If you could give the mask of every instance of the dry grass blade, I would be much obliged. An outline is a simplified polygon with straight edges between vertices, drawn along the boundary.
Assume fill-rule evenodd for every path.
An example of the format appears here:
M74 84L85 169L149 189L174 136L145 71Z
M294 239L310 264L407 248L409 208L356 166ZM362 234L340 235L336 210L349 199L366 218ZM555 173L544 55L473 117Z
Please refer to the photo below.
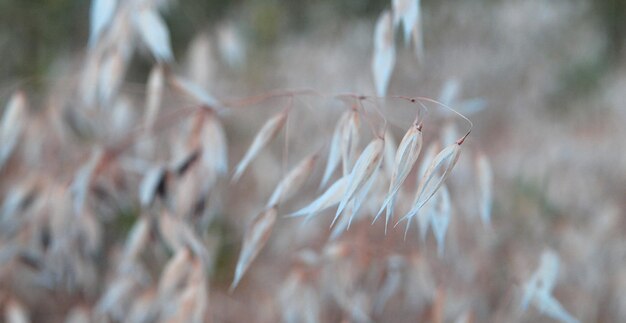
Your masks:
M241 176L251 162L266 145L275 137L285 124L288 114L288 108L268 120L257 134L249 148L244 156L237 166L232 180L234 182L238 181Z
M2 116L0 127L0 170L9 158L15 148L20 137L26 122L27 105L25 93L19 91L14 93L8 103Z
M157 61L164 62L169 62L173 60L173 53L171 47L169 32L167 27L164 21L156 11L147 8L143 8L137 12L135 18L139 33L142 39L148 47Z
M381 138L376 138L366 147L357 160L354 167L348 176L349 179L348 186L336 212L336 217L341 213L357 192L359 190L371 179L375 171L380 165L382 160L384 147L384 140Z
M395 54L394 35L392 23L392 15L388 10L382 13L377 22L374 37L374 55L372 63L372 68L376 89L377 96L385 96L390 79L395 63Z
M277 206L292 196L297 191L298 191L312 172L314 168L317 158L317 154L306 158L290 171L278 185L272 194L267 204L267 207Z
M407 226L410 224L410 219L414 217L427 202L428 202L441 186L449 175L456 163L458 159L461 147L460 143L456 143L447 147L438 154L433 160L423 176L417 191L413 206L411 209L400 221L405 220L409 220Z
M234 277L230 289L231 293L234 290L249 267L252 262L256 257L267 242L270 236L277 217L277 211L275 207L273 207L262 212L256 217L252 221L245 233L242 248L237 263Z
M395 155L392 175L388 192L380 209L374 220L375 222L386 208L385 231L386 232L388 223L393 214L395 200L398 192L416 162L421 150L423 140L420 123L419 125L416 121L406 133L398 147Z
M493 173L488 158L483 154L479 154L477 160L477 164L476 164L479 183L479 205L480 217L484 225L488 227L491 225L491 216L493 200L493 193L492 189L493 185Z

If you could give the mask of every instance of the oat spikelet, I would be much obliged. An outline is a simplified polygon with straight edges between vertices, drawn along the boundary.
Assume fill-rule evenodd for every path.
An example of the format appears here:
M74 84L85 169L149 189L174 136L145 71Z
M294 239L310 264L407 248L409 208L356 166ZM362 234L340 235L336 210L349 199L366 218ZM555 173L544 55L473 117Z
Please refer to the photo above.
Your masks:
M348 219L348 221L346 229L349 229L353 219L357 216L360 209L366 201L366 199L373 185L377 181L379 169L377 167L372 175L365 183L362 188L359 189L355 195L351 200L345 210L344 214ZM331 223L332 227L338 218L339 214L336 214L335 217Z
M392 23L392 14L388 11L384 11L380 16L376 25L374 37L374 55L372 63L372 68L376 89L377 96L385 96L389 82L395 63L395 56L396 54L394 42L394 35Z
M89 46L92 47L96 44L105 29L113 19L117 3L117 0L92 0L90 11L90 27Z
M407 227L410 223L412 218L417 215L421 208L428 202L441 186L449 175L458 160L460 152L462 141L460 141L445 148L434 158L423 176L418 188L414 201L413 206L410 210L400 221L407 220Z
M364 187L364 185L369 180L380 165L382 160L384 147L384 140L381 138L376 138L366 147L357 160L354 167L348 176L349 181L348 186L336 212L336 217L341 214L344 209L360 189Z
M490 227L491 223L491 215L493 200L493 194L492 190L493 184L493 173L488 158L483 154L479 154L477 160L477 164L476 164L479 183L479 202L480 218L485 226Z
M384 135L385 144L383 164L385 171L390 178L394 172L394 167L395 156L397 152L398 146L394 136L387 128Z
M393 171L388 192L379 211L374 220L375 222L386 208L385 231L386 232L388 223L393 214L395 200L399 190L413 167L418 157L422 147L423 138L422 137L421 124L415 122L406 133L398 147L394 158Z
M540 312L552 318L565 323L574 323L579 321L569 314L555 298L552 294L556 282L559 269L559 259L557 254L551 250L545 250L541 256L539 267L524 286L524 293L521 304L521 308L525 310L531 302L535 305Z
M299 210L288 215L292 217L303 216L307 216L307 218L311 218L320 212L339 203L345 194L346 190L348 186L349 180L348 176L344 176L331 185L325 192L312 202L306 206Z
M317 155L313 155L304 159L286 175L282 181L277 186L270 198L266 207L270 207L278 205L292 196L296 191L300 189L313 170L317 159Z
M148 8L144 8L137 12L135 18L138 30L141 37L150 50L157 61L164 62L169 62L173 60L173 55L171 47L169 32L165 23L159 14L153 10Z
M341 152L341 148L340 148L343 129L345 128L345 124L347 124L350 117L351 111L347 111L342 114L336 126L332 136L328 158L322 180L320 184L320 188L325 186L336 168L340 160Z
M352 110L349 115L347 122L344 126L342 130L340 141L340 149L342 162L343 176L349 173L352 166L353 158L357 149L359 142L359 115L356 110Z
M256 257L267 242L270 236L277 217L277 211L275 207L273 207L262 212L254 218L245 233L242 248L237 263L234 278L230 288L231 293L235 289L252 262Z
M398 26L400 22L402 23L404 40L407 45L411 38L412 33L415 27L419 22L419 13L420 0L392 0L393 12L393 18L394 29Z
M251 145L242 159L237 166L233 178L234 182L238 181L241 176L251 162L266 145L275 137L285 124L288 114L288 110L284 110L267 121L255 137Z

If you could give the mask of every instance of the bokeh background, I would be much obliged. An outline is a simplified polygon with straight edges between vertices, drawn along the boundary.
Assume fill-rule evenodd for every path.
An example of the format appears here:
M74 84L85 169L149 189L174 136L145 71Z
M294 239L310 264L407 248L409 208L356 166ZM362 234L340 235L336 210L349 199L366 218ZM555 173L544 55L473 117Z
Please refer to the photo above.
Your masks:
M582 322L626 322L626 111L626 0L523 0L437 1L423 0L422 6L425 58L421 63L398 41L398 56L388 93L437 98L451 80L459 84L459 98L478 98L486 103L484 109L470 115L475 127L467 145L489 156L494 174L493 233L463 226L463 221L452 226L450 254L459 258L439 260L434 253L424 256L435 270L450 267L448 297L452 311L441 321L452 322L464 304L472 307L475 322L552 322L535 310L520 314L515 311L521 286L537 266L542 249L553 248L562 260L555 295L567 310ZM313 1L188 1L174 1L163 15L169 28L176 60L173 70L188 71L192 43L201 36L211 45L204 56L209 74L205 85L219 98L238 98L277 89L311 88L324 93L373 93L371 70L374 25L379 14L391 6L390 1L321 0ZM73 72L84 55L89 33L89 0L0 0L0 102L4 105L15 90L23 89L32 102L45 102L49 92L68 89ZM278 238L256 264L259 274L233 296L226 294L244 225L240 219L219 221L212 228L223 241L213 282L219 291L212 306L225 308L216 321L273 321L280 317L271 308L260 312L244 310L268 305L260 299L282 281L288 270L271 268L284 250L274 245L286 242ZM121 91L131 95L140 92L138 84L144 82L154 62L140 50L133 57ZM35 321L45 321L49 314L59 320L69 312L76 297L63 293L62 300L37 310L44 300L26 297L26 305ZM241 60L233 63L220 53L220 34L234 31L244 48ZM234 141L251 136L256 117L247 114L240 129L231 123L228 132ZM409 310L393 305L385 313L399 322L415 318ZM332 115L301 130L331 132L335 119ZM126 233L134 223L133 214L124 216L111 228ZM3 169L0 185L6 197L16 176ZM267 176L280 173L280 167L271 168L272 159L263 162ZM475 280L465 281L461 267L475 268ZM81 306L90 307L98 298L78 296ZM339 321L346 318L330 310L322 320ZM11 289L4 276L2 284L5 300ZM483 300L463 300L463 295L482 295ZM238 157L246 147L242 144L232 148ZM405 116L397 115L389 120L401 125ZM438 321L430 314L421 314L424 321ZM52 314L55 303L61 310ZM258 195L242 190L260 201ZM455 301L455 287L460 293ZM242 206L238 210L253 211Z

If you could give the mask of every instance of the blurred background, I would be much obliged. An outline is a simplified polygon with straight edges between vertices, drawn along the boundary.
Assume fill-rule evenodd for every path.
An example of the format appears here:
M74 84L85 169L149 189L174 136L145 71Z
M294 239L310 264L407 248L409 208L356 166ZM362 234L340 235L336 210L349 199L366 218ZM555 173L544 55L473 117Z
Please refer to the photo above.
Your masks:
M469 295L482 288L485 300L473 303L476 322L552 322L536 312L514 316L512 286L521 286L538 264L541 251L549 247L559 254L562 263L555 295L573 316L584 322L622 322L626 321L626 110L626 0L512 0L446 1L422 0L422 12L425 56L419 63L410 50L397 40L397 63L389 85L388 94L439 98L449 82L458 85L458 98L483 100L485 108L469 115L475 126L466 144L474 151L483 151L490 159L494 174L493 233L458 227L452 231L452 255L461 253L462 246L472 249L462 259L437 261L433 253L424 257L439 265L476 267L477 279L451 285ZM311 88L325 93L374 93L371 66L374 26L380 12L391 7L391 1L324 0L174 1L162 13L170 32L175 59L172 69L193 74L193 45L197 39L208 39L209 48L203 55L208 75L204 84L218 98L238 98L275 89ZM89 35L89 0L0 0L0 97L3 105L16 89L23 89L33 102L42 101L46 93L63 87L84 55ZM243 224L237 223L232 230L220 228L229 242L214 279L219 290L225 290L232 271ZM136 84L144 83L155 61L142 50L133 55L121 92L137 94ZM258 298L283 277L244 286L234 308L264 305ZM255 116L245 115L244 127L226 123L233 140L250 137ZM260 276L272 270L272 259L281 259L275 246L273 254L258 262ZM335 121L331 115L304 130L326 129L330 136ZM256 316L230 309L231 321L247 321ZM278 316L265 313L256 318L270 322ZM235 38L239 48L228 52L228 41ZM230 296L219 296L215 304L229 304ZM401 125L407 116L397 115L389 120ZM265 161L269 174L281 174L270 166L274 160ZM134 222L126 217L121 227L126 231ZM239 157L245 147L238 146L232 148ZM0 179L4 191L11 185ZM339 315L324 317L337 322ZM452 291L448 300L455 302ZM442 321L452 322L452 315Z

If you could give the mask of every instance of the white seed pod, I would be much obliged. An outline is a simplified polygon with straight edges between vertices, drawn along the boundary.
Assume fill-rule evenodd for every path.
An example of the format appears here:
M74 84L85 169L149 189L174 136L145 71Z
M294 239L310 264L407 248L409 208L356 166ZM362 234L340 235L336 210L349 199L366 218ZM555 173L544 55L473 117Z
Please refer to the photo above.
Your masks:
M307 218L311 218L320 212L339 203L344 196L348 186L349 180L348 176L344 176L331 185L325 192L312 202L306 206L297 211L290 214L289 216L293 217L302 216L307 216Z
M380 138L376 138L366 147L357 160L354 167L348 176L349 182L345 194L340 203L336 213L336 217L341 213L357 192L359 190L371 179L375 171L380 165L382 160L384 147L384 140Z
M170 41L169 31L165 23L159 14L154 10L147 8L141 8L134 16L138 31L142 39L158 62L169 62L173 60L173 54Z
M400 221L405 220L409 220L408 223L433 196L441 186L449 175L458 160L462 143L458 142L447 147L440 152L432 161L429 167L423 177L418 188L412 208L410 210Z
M259 132L258 132L246 153L236 167L233 177L233 181L236 183L251 162L258 154L278 133L283 127L286 122L288 114L288 110L284 110L273 117L265 123Z
M313 155L304 159L285 176L277 186L271 196L267 204L267 207L278 205L292 196L297 191L298 191L312 172L314 168L317 159L317 155Z
M488 227L491 225L491 216L493 200L493 174L491 166L487 157L483 154L479 154L477 158L476 164L479 187L478 186L479 198L479 211L480 217L484 225Z
M90 27L89 46L92 47L97 43L101 35L112 20L114 16L116 9L117 4L117 0L92 0L90 11Z
M24 93L20 91L14 93L8 103L2 116L0 127L0 170L4 165L4 163L8 160L16 146L25 126L27 115L27 108L26 97Z
M392 16L389 11L384 11L380 16L377 22L374 35L374 54L372 64L372 68L376 89L377 96L385 96L386 94L391 75L395 64L395 57L396 53L395 49Z
M245 233L241 251L238 259L234 276L230 289L231 293L234 290L249 267L252 262L257 256L269 239L272 230L276 220L277 212L275 206L262 212L254 218Z
M388 222L393 215L395 200L399 190L411 171L418 157L422 147L423 140L421 128L421 124L415 122L406 133L397 149L394 159L390 184L388 192L378 213L374 220L375 222L382 213L386 209L385 230L386 231Z

